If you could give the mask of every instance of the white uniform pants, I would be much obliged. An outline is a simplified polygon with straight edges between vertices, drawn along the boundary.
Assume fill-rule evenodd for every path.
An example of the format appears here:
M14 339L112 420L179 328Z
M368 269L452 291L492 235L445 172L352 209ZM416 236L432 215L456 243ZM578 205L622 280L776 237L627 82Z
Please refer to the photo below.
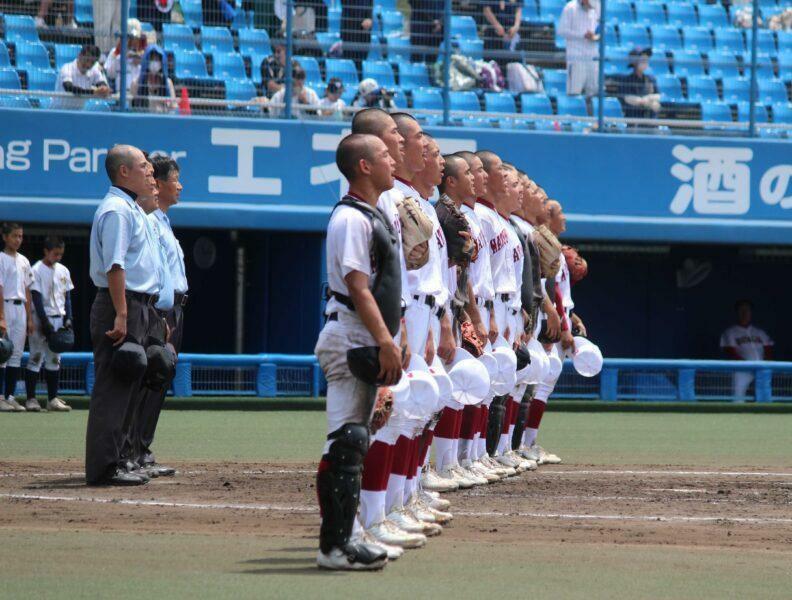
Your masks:
M509 335L508 342L513 345L523 331L523 320L521 311L512 307L507 307L507 322L509 329Z
M409 347L412 354L424 356L430 328L430 322L432 315L432 309L422 301L414 300L405 311L405 320Z
M94 33L96 44L104 55L108 54L115 45L116 41L115 34L120 31L121 17L121 0L92 0Z
M7 367L20 367L25 344L26 335L27 319L25 304L16 304L12 301L4 301L4 310L5 320L7 327L7 335L13 344L13 353L6 363L0 364L0 368Z
M737 372L733 374L733 392L734 400L743 400L747 392L750 385L754 379L754 372Z
M38 373L43 363L45 370L56 371L60 369L60 355L52 351L49 347L46 338L41 331L41 323L35 311L32 316L34 324L34 330L29 339L29 344L30 356L26 368L31 371ZM59 316L50 316L48 318L54 330L61 328L63 324L63 317Z
M496 324L500 335L505 337L506 329L508 326L507 316L508 312L508 305L498 297L493 300L493 312L494 310Z
M599 70L598 61L591 59L582 59L569 62L567 66L567 95L577 95L584 94L588 97L594 96L598 93L599 85Z

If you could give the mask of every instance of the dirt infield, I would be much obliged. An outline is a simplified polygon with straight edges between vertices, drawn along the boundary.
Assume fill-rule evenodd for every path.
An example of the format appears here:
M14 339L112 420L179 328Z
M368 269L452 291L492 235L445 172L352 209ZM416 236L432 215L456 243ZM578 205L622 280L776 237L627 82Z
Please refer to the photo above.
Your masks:
M595 543L753 549L787 551L792 539L792 469L756 469L749 467L725 471L688 467L663 468L641 465L614 468L591 465L549 466L503 482L447 495L456 519L443 531L443 539L454 542L503 543L545 540L573 544ZM89 488L83 484L80 461L0 462L0 527L12 530L189 533L227 536L237 534L308 540L314 545L318 523L311 464L181 463L176 477L156 479L140 488ZM431 552L432 542L420 552Z

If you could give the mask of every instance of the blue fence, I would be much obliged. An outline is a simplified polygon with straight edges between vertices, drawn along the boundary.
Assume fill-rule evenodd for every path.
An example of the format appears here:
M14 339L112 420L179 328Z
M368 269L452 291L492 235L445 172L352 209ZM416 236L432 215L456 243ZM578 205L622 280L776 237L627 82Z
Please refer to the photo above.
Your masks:
M647 401L725 401L792 402L792 362L741 362L701 360L607 359L601 374L593 379L579 376L568 360L556 388L558 397L609 401L624 400ZM324 391L325 382L314 356L273 354L245 355L221 355L181 354L172 390L175 396L319 397ZM91 353L69 353L62 356L62 390L64 394L90 394L94 380L93 360ZM734 397L734 377L736 373L753 373L753 381L748 389L749 395Z

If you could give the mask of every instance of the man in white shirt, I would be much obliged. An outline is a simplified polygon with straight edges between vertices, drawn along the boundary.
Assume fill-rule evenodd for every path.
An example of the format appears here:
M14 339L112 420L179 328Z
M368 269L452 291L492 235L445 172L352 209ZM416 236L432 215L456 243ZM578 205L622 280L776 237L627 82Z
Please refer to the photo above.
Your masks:
M306 73L299 64L294 64L292 71L292 115L302 116L314 112L320 103L317 93L311 88L305 85L306 77ZM285 112L285 98L286 86L282 88L271 97L268 103L269 111L270 115L274 117L282 117Z
M747 300L740 300L735 305L737 316L737 324L731 326L724 331L720 340L720 346L730 360L746 360L751 361L772 360L774 342L764 330L756 327L752 324L752 303ZM754 374L750 372L736 372L733 376L733 394L735 400L743 400L750 385L754 379Z
M337 119L341 119L345 116L343 110L346 106L345 102L341 97L344 90L343 82L338 78L332 78L328 81L324 96L319 103L320 108L319 115L326 117L333 117Z
M84 45L76 59L63 65L60 70L56 81L55 92L71 93L74 97L56 97L53 108L70 109L79 110L83 108L86 99L90 97L105 98L112 94L101 66L98 61L99 57L99 49L92 45Z
M557 33L566 40L567 82L567 95L574 95L584 94L588 97L596 95L599 87L598 57L599 53L599 35L597 31L599 24L599 9L593 6L591 0L570 0L564 8L558 23Z

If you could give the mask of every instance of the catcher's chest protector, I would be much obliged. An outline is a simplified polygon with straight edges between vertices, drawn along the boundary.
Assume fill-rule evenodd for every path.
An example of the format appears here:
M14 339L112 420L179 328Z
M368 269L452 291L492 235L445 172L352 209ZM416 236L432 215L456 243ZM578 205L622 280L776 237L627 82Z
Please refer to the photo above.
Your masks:
M373 263L376 272L370 283L370 288L384 321L391 335L395 335L400 329L401 313L401 267L399 255L399 239L382 213L377 209L356 200L349 196L345 196L338 204L352 207L360 211L370 219L372 226L372 234L371 247Z

